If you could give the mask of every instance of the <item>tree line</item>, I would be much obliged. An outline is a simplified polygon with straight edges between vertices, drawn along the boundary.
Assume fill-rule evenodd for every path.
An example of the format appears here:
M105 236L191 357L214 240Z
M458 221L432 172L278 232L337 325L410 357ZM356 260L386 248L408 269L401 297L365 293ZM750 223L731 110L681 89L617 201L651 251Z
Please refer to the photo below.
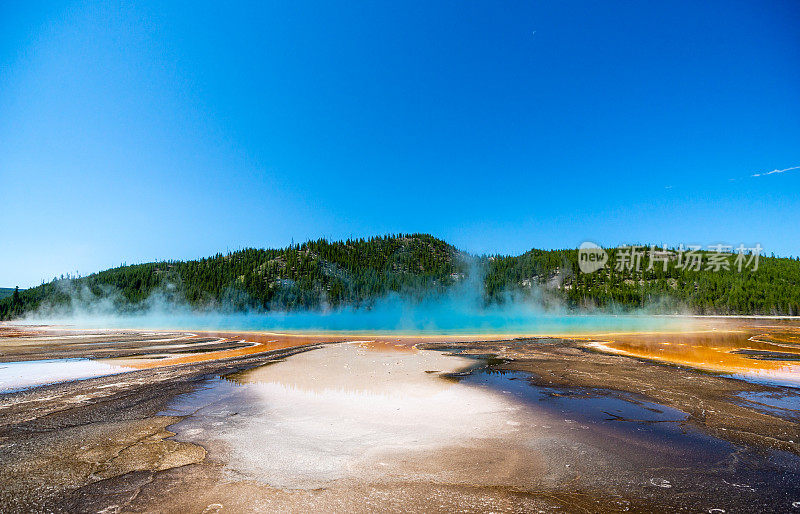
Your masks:
M714 269L690 266L673 255L654 266L615 266L624 256L625 249L608 249L609 265L591 273L581 273L578 249L533 250L517 256L471 256L428 234L395 234L364 239L333 241L320 239L279 249L247 249L190 261L164 261L122 266L79 278L60 278L0 299L0 319L16 318L41 307L68 308L78 302L104 298L121 312L142 309L155 296L168 303L186 303L196 309L260 310L265 311L334 308L344 306L367 307L390 293L417 299L447 292L454 285L468 279L476 279L486 304L509 302L520 297L535 297L540 301L580 311L599 309L637 310L644 308L666 313L691 311L695 313L800 315L800 259L760 256L757 269ZM710 263L713 252L703 251L695 253ZM730 253L727 257L732 264L736 256Z

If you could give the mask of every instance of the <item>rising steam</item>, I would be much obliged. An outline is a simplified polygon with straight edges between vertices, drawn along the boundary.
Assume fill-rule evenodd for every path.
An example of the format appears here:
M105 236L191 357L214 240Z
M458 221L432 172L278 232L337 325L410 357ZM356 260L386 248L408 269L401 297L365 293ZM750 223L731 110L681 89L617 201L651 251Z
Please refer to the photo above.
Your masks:
M188 305L177 292L175 285L169 284L157 290L142 302L133 306L116 290L107 285L98 296L80 281L59 281L60 292L70 300L62 305L45 304L22 319L21 323L69 325L90 328L119 328L298 331L385 332L541 334L566 334L669 329L686 323L685 319L652 316L652 311L644 310L634 314L609 309L579 314L564 307L548 287L541 288L530 286L521 292L507 292L498 302L486 303L481 268L474 264L469 272L443 293L418 292L414 296L394 294L387 295L366 308L345 307L298 311L276 311L242 310L239 306L246 302L237 296L234 302L220 302L200 308Z

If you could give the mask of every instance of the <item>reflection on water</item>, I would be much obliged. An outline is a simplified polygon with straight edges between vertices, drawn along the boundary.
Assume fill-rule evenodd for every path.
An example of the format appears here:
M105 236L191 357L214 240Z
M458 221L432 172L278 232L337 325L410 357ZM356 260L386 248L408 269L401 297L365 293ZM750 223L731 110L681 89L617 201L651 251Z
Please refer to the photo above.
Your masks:
M28 361L0 363L0 393L12 392L42 385L103 376L130 371L130 368L110 364L90 359L52 359Z
M578 439L606 452L602 459L620 456L625 460L624 468L636 470L633 481L647 477L642 494L651 494L653 489L662 488L677 495L684 494L686 503L707 512L738 512L742 506L760 505L761 509L780 504L782 510L800 499L800 457L782 452L752 452L746 448L712 436L686 423L688 416L684 412L625 393L600 389L542 387L531 383L527 373L486 368L474 371L460 380L464 383L499 390L532 406L540 413L548 413L579 434ZM756 393L742 396L783 411L800 408L797 396ZM625 473L611 465L593 467L595 473ZM694 497L704 499L698 504L691 504Z
M241 384L254 384L321 397L334 394L353 395L367 395L381 399L402 398L421 396L425 397L453 389L454 384L428 376L426 372L449 373L474 366L475 360L449 357L439 352L415 350L411 348L365 342L339 345L285 359L280 366L264 366L230 375L226 378Z
M514 408L500 396L441 379L437 374L458 371L474 364L473 360L450 357L434 351L383 351L353 344L339 344L296 355L279 362L232 375L173 405L168 413L194 412L193 416L179 425L179 436L197 436L212 431L228 448L233 470L275 486L291 488L316 488L330 481L372 471L388 455L431 450L459 441L485 437L499 437L514 429Z
M797 328L784 326L766 327L744 327L738 330L722 332L712 331L692 333L621 335L608 341L592 343L596 349L689 366L706 370L730 374L738 378L784 385L800 386L800 345Z
M596 389L566 389L537 386L530 384L527 373L508 371L499 373L484 369L464 377L462 381L467 384L486 386L503 391L565 422L569 426L581 428L586 439L597 439L597 444L622 448L628 459L650 462L657 457L663 465L684 465L707 466L727 457L735 448L732 444L707 435L685 424L688 415L680 410L640 399L628 394Z

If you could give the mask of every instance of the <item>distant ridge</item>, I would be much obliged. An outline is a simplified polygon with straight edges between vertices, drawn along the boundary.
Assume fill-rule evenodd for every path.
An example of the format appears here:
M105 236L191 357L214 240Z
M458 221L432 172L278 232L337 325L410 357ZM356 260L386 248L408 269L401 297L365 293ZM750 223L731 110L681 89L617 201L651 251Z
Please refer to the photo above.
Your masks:
M12 288L0 288L0 300L12 296L15 289L16 288L10 287ZM24 290L19 290L22 291Z
M472 287L485 304L502 303L521 298L578 311L609 308L625 311L644 309L667 313L800 315L800 259L760 256L758 271L745 270L695 271L681 269L674 260L669 260L666 271L659 265L651 269L617 271L610 266L588 275L579 271L577 250L531 250L519 256L472 256L428 234L400 234L332 242L321 239L278 249L247 249L190 261L168 261L122 266L79 278L60 278L13 295L13 290L1 289L0 319L16 318L40 308L68 309L78 301L89 302L104 299L121 312L139 310L154 293L164 302L184 303L196 309L251 310L263 311L334 308L349 306L369 308L375 301L389 294L414 299L444 294L456 287Z

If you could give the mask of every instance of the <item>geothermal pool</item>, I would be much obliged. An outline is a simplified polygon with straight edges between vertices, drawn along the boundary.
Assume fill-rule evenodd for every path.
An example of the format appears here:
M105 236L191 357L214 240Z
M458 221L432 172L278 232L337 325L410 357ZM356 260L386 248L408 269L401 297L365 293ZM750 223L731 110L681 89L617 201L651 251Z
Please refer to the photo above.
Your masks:
M165 312L145 312L140 314L79 316L63 318L27 319L26 324L74 325L84 328L128 328L133 329L239 331L249 332L352 333L392 335L397 334L457 335L462 334L507 335L550 335L664 331L684 330L696 326L698 319L684 316L624 315L594 314L584 315L551 313L522 305L512 305L504 307L480 307L450 302L425 302L418 304L391 303L379 305L371 309L343 309L326 312L246 313L195 312L191 311Z

